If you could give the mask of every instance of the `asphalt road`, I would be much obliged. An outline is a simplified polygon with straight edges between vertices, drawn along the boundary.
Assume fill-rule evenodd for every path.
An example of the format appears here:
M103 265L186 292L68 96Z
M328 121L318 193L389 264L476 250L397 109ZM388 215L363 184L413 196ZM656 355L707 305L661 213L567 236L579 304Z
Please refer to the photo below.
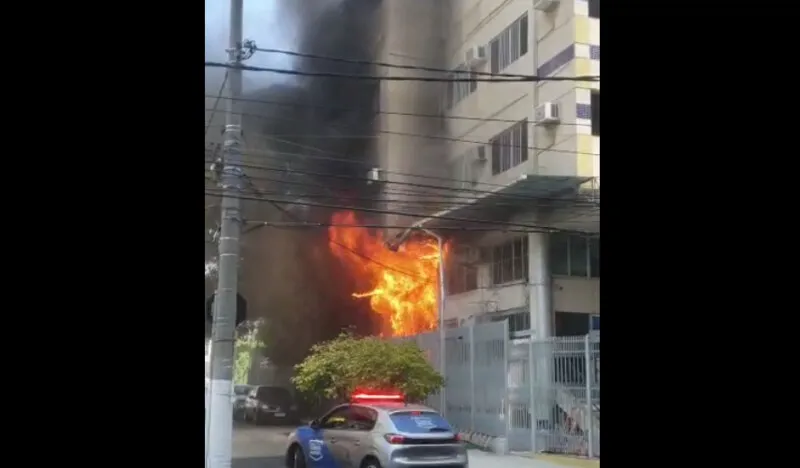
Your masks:
M233 442L233 455L232 468L285 468L284 451L286 447L285 443L288 435L294 427L258 426L236 423L234 427Z

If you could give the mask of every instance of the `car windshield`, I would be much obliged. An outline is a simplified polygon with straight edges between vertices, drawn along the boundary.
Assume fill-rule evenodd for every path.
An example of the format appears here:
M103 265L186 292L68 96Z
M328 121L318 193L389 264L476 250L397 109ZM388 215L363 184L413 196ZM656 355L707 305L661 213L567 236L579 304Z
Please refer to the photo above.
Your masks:
M292 400L291 394L287 389L279 387L259 387L257 394L257 399L262 402L281 406L290 405Z
M405 433L426 433L452 431L452 429L448 422L440 415L433 411L398 411L390 414L390 418L399 431Z

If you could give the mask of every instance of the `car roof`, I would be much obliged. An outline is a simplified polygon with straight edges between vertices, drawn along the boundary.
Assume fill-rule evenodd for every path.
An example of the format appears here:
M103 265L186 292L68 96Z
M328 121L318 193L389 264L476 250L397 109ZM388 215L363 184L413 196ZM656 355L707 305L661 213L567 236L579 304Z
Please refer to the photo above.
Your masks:
M383 403L362 403L353 403L353 405L362 406L385 412L392 413L402 411L419 411L434 412L438 413L438 411L432 408L418 404L411 404L387 402Z

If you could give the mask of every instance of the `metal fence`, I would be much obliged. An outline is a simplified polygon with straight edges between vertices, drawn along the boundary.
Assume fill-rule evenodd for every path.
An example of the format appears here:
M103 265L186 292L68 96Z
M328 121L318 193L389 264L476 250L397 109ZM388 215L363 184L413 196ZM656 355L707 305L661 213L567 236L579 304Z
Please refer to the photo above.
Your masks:
M444 412L447 419L459 429L505 439L509 450L558 453L595 457L600 455L600 332L582 337L559 337L537 340L511 338L506 321L445 330L445 367ZM439 331L401 339L415 341L427 354L432 364L440 370ZM442 411L442 394L429 396L427 404Z

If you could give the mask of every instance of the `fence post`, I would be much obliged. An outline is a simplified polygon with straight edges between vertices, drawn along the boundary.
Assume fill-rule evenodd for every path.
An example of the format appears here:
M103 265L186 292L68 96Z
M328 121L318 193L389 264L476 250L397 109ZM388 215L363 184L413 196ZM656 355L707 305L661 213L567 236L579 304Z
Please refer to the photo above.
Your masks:
M594 457L594 432L593 423L592 404L591 385L592 381L591 366L591 346L590 335L586 334L584 342L585 350L584 354L585 360L585 370L584 368L585 378L586 406L588 443L588 457Z
M470 373L470 426L469 431L474 431L475 427L475 407L476 403L475 398L475 341L474 324L470 324L469 329L469 351Z

